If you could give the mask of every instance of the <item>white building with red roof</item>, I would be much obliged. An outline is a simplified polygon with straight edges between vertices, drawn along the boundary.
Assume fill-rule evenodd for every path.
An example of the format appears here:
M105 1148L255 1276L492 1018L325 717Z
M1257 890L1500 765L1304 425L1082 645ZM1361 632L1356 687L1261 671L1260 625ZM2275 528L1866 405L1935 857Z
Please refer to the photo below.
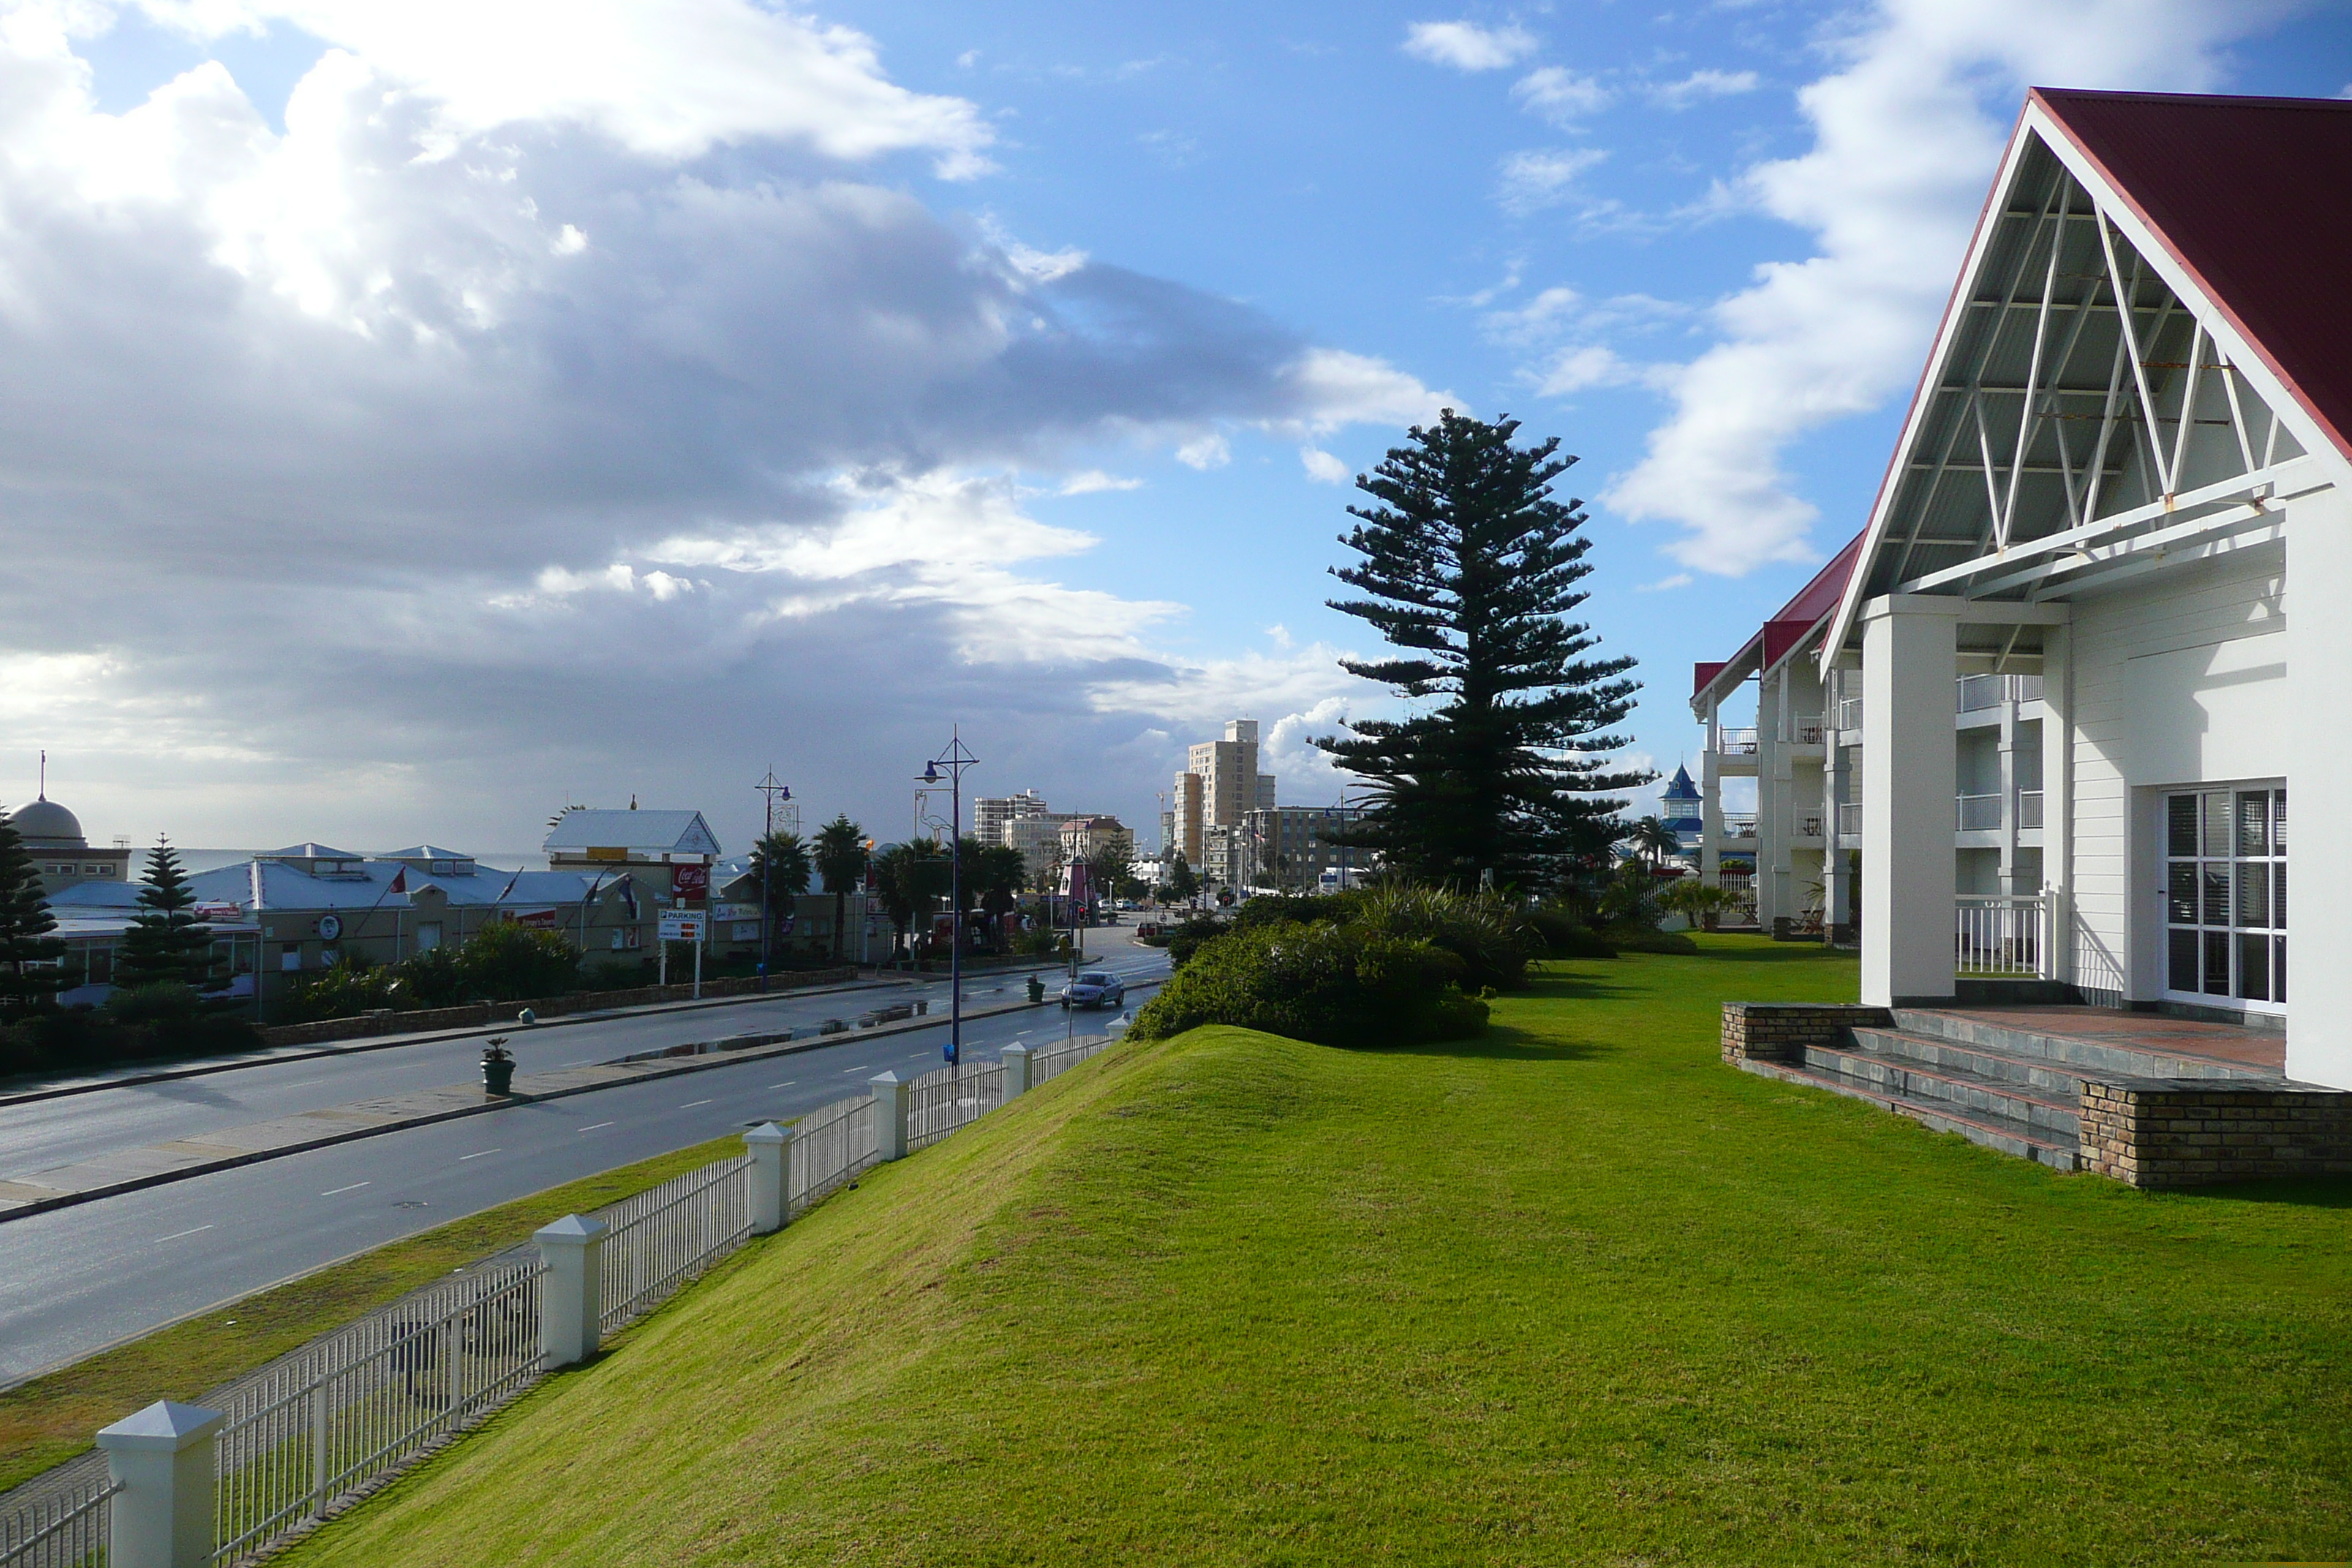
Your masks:
M1858 868L1864 1002L1935 1005L2013 977L2091 1003L2284 1029L2290 1003L2285 800L2292 783L2304 821L2334 822L2352 784L2352 728L2342 718L2352 664L2352 102L2040 90L2031 93L2000 168L1864 533L1822 577L1843 574L1825 615L1801 595L1729 664L1700 672L1696 705L1706 719L1751 674L1765 695L1754 754L1762 805L1786 745L1789 784L1768 809L1824 831L1789 835L1792 881L1818 853L1846 843ZM2352 1088L2352 908L2323 892L2295 904L2289 1078Z

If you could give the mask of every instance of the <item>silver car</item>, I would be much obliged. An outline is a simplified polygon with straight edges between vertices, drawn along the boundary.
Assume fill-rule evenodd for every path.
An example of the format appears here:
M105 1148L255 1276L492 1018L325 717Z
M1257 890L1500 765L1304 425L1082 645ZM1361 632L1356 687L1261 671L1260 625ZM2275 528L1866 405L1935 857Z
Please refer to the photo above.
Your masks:
M1060 999L1064 1007L1119 1007L1124 1004L1124 984L1117 976L1104 972L1082 973L1062 989Z

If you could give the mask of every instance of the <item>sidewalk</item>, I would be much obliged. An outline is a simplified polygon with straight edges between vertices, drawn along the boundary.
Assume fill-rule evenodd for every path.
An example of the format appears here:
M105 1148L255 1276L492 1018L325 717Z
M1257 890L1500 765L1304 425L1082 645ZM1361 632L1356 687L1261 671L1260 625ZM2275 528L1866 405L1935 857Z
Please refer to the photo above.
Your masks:
M671 1053L648 1059L614 1061L516 1076L510 1096L489 1099L477 1081L369 1099L230 1128L204 1135L122 1150L71 1165L0 1182L0 1223L125 1193L339 1143L542 1100L920 1030L947 1026L945 1016L932 1015L870 1027L821 1034L789 1029L752 1033L668 1048ZM1052 1005L1021 1001L964 1009L967 1021Z

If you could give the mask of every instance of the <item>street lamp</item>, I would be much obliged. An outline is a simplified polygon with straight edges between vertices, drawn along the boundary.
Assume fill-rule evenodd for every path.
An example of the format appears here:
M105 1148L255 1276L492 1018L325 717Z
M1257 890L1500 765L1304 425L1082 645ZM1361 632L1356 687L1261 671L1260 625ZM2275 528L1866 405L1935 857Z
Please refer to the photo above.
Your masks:
M772 956L772 921L771 886L772 875L772 840L775 836L778 801L792 802L791 787L778 781L772 767L760 784L754 787L766 797L766 835L761 846L761 878L760 987L762 992L767 990Z
M936 786L944 770L951 788L950 847L950 1035L942 1055L950 1066L961 1064L961 953L962 942L961 903L961 783L962 773L979 760L961 745L959 734L951 732L950 746L940 756L928 762L920 782Z

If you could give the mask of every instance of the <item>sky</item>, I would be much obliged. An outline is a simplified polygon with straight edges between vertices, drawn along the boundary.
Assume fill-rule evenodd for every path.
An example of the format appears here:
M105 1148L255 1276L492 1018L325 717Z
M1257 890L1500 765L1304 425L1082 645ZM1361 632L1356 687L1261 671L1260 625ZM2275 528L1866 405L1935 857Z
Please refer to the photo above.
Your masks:
M2352 9L2284 0L1881 0L1876 4L1231 5L831 0L802 11L737 0L0 0L0 801L30 796L37 752L95 840L530 849L562 805L698 807L731 851L748 845L771 766L814 824L845 810L885 840L909 831L912 777L956 735L979 757L971 794L1038 789L1056 809L1115 812L1151 840L1167 777L1230 716L1257 718L1286 803L1328 804L1342 786L1310 739L1391 703L1336 662L1378 650L1369 627L1327 608L1354 478L1443 406L1516 418L1580 459L1559 486L1591 510L1590 623L1645 683L1627 755L1668 773L1699 743L1685 701L1692 661L1727 656L1862 524L1962 249L2027 85L2332 96L2352 92Z

